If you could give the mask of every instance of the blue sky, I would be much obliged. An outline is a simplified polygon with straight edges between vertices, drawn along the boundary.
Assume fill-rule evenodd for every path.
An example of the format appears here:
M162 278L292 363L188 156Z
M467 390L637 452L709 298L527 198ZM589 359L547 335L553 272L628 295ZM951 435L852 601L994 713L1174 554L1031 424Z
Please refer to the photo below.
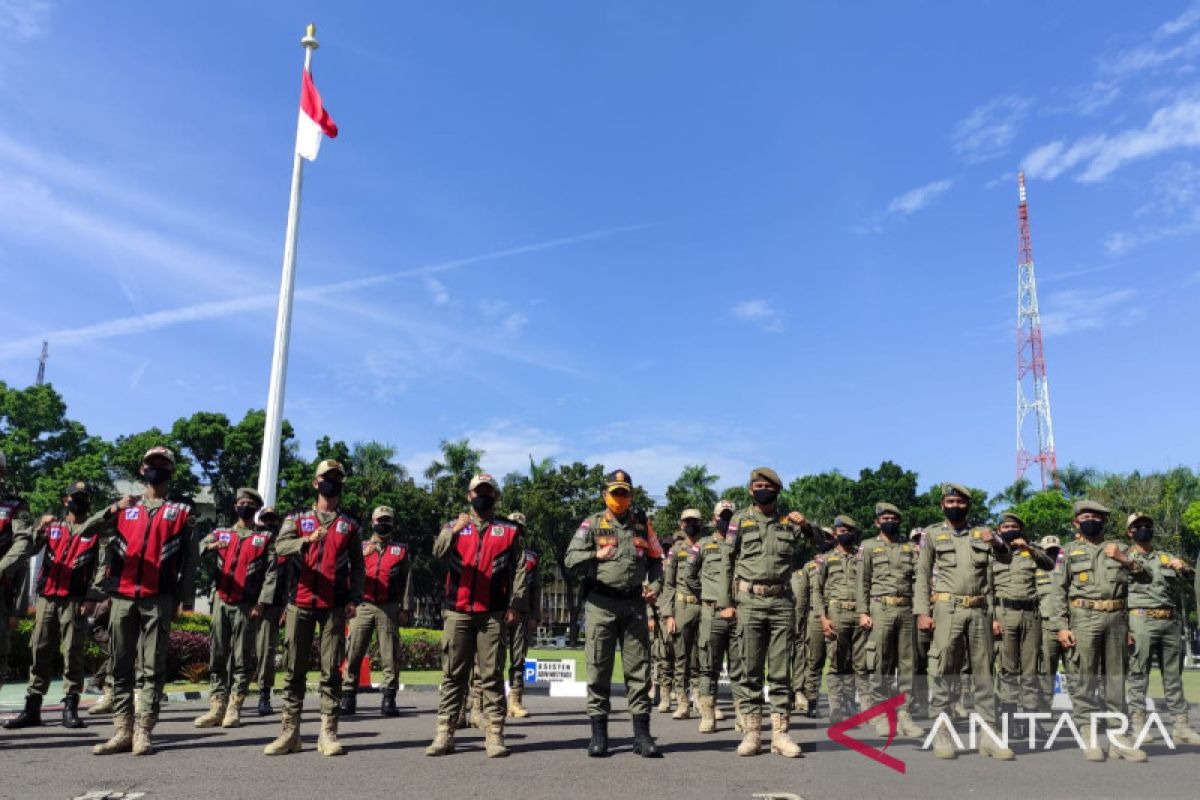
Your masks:
M1014 473L1016 169L1026 166L1059 459L1109 469L1151 469L1196 462L1196 306L1200 293L1200 5L1184 3L642 3L236 4L0 2L0 247L6 304L0 379L20 386L33 379L42 336L51 340L50 378L88 428L107 437L159 425L202 408L240 415L265 403L305 23L319 23L314 77L342 133L306 171L287 411L307 452L318 435L391 442L415 472L431 459L441 438L471 437L496 473L526 465L528 455L620 465L657 493L688 463L706 463L728 486L761 461L788 477L835 467L851 473L889 458L920 472L924 483L952 479L1000 490Z

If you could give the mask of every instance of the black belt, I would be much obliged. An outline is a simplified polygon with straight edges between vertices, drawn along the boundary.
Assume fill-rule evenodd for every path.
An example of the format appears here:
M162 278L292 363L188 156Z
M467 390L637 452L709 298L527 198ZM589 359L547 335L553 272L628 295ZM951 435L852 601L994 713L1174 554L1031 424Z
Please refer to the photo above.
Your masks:
M593 581L588 588L590 593L592 593L614 599L623 600L640 600L642 597L642 590L640 587L628 590L623 590L610 587L597 581Z
M1028 611L1039 610L1039 600L1035 599L1027 599L1021 600L998 598L996 602L1001 607L1017 610Z

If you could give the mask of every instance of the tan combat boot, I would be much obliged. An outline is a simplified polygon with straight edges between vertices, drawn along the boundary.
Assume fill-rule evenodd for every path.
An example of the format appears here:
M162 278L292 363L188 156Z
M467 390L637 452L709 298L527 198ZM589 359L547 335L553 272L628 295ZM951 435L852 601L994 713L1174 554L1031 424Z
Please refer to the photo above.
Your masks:
M897 733L901 736L918 739L923 739L925 734L925 730L917 724L907 709L901 709L898 713Z
M529 711L523 707L523 687L512 687L509 694L507 712L508 716L519 718L525 718L531 715Z
M872 723L875 734L880 737L886 737L889 733L889 724L886 716L880 716L875 718L874 722Z
M454 726L452 718L441 716L437 717L437 725L435 737L431 745L426 748L425 752L426 756L441 756L450 754L455 751Z
M481 731L485 731L485 720L482 711L482 694L471 702L470 714L469 718L470 726L475 728Z
M1188 719L1184 716L1177 716L1171 730L1171 737L1175 744L1200 744L1200 734L1188 724Z
M133 731L132 752L134 756L151 755L155 753L155 748L151 739L151 735L157 722L157 714L144 714L137 717L135 726Z
M1125 736L1109 732L1107 736L1109 743L1108 758L1125 759L1135 763L1141 763L1148 761L1148 756L1145 751L1135 747L1133 741Z
M699 732L703 734L716 732L715 702L713 697L700 696L698 699L701 721L699 727Z
M339 756L345 754L345 749L337 738L338 728L338 716L331 714L323 714L321 718L321 729L317 743L318 752L326 756Z
M743 738L737 749L737 755L742 756L754 756L759 754L761 746L761 716L756 714L747 714L742 716L743 732Z
M101 699L91 705L86 712L90 715L95 715L112 713L114 707L113 692L112 687L105 687Z
M1082 750L1085 760L1092 762L1103 762L1105 758L1104 752L1099 745L1098 736L1091 725L1084 725L1079 728L1080 738L1082 742ZM1093 747L1093 735L1097 735L1097 740Z
M299 727L299 714L294 714L284 710L282 714L282 727L280 735L272 742L265 747L263 752L267 755L276 755L300 752L302 748Z
M194 720L194 726L198 728L204 728L215 727L221 724L226 712L227 703L227 696L221 695L211 694L209 700L209 710L204 714Z
M804 756L800 747L788 734L789 722L788 713L772 713L772 725L771 752L779 754L789 758L796 758Z
M717 721L723 721L726 717L726 716L718 704L717 706L715 695L712 699L713 701L713 707L714 719Z
M690 705L688 695L686 690L676 693L676 708L671 718L678 720L690 719Z
M744 733L745 729L744 716L737 708L735 702L735 707L734 711L735 715L734 724L734 731L738 733Z
M94 745L92 752L97 755L103 755L128 752L132 749L134 719L132 714L125 714L114 717L115 730L114 734L108 741Z
M1015 758L1014 752L1009 748L1005 746L986 733L981 732L978 749L979 754L988 757L1003 761L1009 761Z
M948 731L943 728L938 730L935 736L932 749L935 756L940 759L955 759L957 756L956 748L953 740Z
M669 713L671 710L671 700L673 695L670 684L659 684L660 700L655 710L659 713Z
M504 745L503 737L504 723L502 719L488 721L485 728L485 754L489 758L507 757L510 753L509 749Z
M224 728L236 728L241 727L241 710L246 698L245 694L233 694L230 699L227 705L221 726Z

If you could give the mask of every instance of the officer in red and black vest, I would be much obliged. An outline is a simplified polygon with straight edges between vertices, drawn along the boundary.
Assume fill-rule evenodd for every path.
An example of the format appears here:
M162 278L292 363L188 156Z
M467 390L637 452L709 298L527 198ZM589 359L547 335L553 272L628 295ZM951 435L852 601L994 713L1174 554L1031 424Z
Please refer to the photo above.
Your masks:
M226 728L241 727L240 712L249 689L257 628L270 594L262 597L267 573L275 558L271 548L271 536L254 528L254 518L263 505L262 496L252 488L240 488L236 494L234 510L236 520L233 527L215 529L201 541L200 557L214 566L214 597L210 638L210 707L208 712L194 720L195 727L204 728L220 725Z
M167 447L157 446L145 452L139 472L145 484L145 493L139 497L128 495L87 520L79 535L101 535L109 552L107 572L100 580L112 602L109 627L113 661L115 736L94 747L93 752L99 755L132 751L136 756L154 753L151 734L157 722L166 674L166 662L171 622L183 602L192 600L196 549L191 537L195 520L190 505L167 501L168 484L175 470L175 455Z
M436 734L425 755L440 756L454 752L454 730L468 692L472 665L478 662L485 722L485 751L488 758L508 756L503 740L505 710L503 686L504 650L504 626L514 624L526 607L527 579L523 540L518 526L494 514L500 492L497 481L489 474L478 474L470 480L467 498L472 510L443 525L433 547L434 557L446 562L447 571L443 618L444 677L441 685Z
M47 514L39 521L35 544L44 548L36 582L37 599L35 621L30 643L32 654L31 678L22 713L5 724L5 728L22 728L41 724L41 703L50 683L57 651L61 645L64 667L63 727L82 728L86 726L77 714L84 677L83 653L88 633L87 618L94 612L96 601L104 598L94 586L99 536L77 534L90 512L91 493L86 482L76 481L67 487L62 501L67 510L64 520Z
M306 677L312 644L319 626L320 656L321 731L317 743L318 752L331 757L346 752L337 738L341 691L340 665L344 654L344 626L362 601L364 586L364 567L361 537L357 521L339 509L346 472L339 462L328 458L318 464L313 485L319 495L314 508L287 516L275 543L275 554L288 557L292 592L286 618L287 657L281 735L263 750L267 756L301 751L299 723L306 687ZM276 566L267 582L281 579Z
M264 591L262 598L264 604L255 635L256 669L255 677L259 687L257 714L262 717L273 713L270 700L276 673L276 652L279 641L279 631L286 615L287 598L291 595L287 582L287 558L275 555L277 569L273 573L277 578L271 582L273 587L269 598ZM268 506L261 509L255 519L255 530L273 540L281 528L282 520L275 508Z
M348 651L342 694L341 710L343 715L356 713L356 694L362 663L373 633L378 637L383 675L381 710L382 716L395 717L400 714L396 704L396 695L399 683L400 650L399 627L407 624L412 605L410 578L411 560L407 545L394 540L394 511L389 506L379 506L372 512L372 534L362 545L365 570L365 584L363 600L349 626Z
M6 491L7 461L4 453L0 451L0 687L7 677L10 642L9 629L11 620L15 619L16 594L23 580L29 557L34 547L34 524L25 501Z
M528 547L525 551L525 563L527 578L527 613L522 613L515 624L506 626L506 647L509 663L509 688L507 714L512 717L524 718L529 716L529 711L523 707L523 694L525 671L525 661L528 650L529 639L532 631L541 621L541 606L542 584L539 569L539 554ZM526 518L523 513L515 512L509 515L509 519L519 527L523 538L526 538Z

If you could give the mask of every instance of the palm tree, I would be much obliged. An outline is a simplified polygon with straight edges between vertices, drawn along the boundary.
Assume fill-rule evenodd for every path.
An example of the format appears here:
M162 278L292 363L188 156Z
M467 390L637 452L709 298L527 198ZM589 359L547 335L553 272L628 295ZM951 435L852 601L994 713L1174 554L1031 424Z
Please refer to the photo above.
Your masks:
M1055 471L1054 476L1055 483L1067 499L1075 499L1085 496L1101 476L1097 469L1082 467L1072 463L1062 469Z
M1033 496L1034 492L1032 482L1024 477L1018 477L1014 483L990 499L988 504L992 509L1002 506L1010 508L1022 504Z
M400 484L410 479L407 470L403 465L394 461L396 454L395 447L375 441L355 442L351 455L350 462L351 473L359 482L359 493L366 498L372 498L388 493L398 491Z
M471 478L480 471L481 460L484 453L471 447L468 438L456 441L442 440L440 444L442 455L442 461L435 460L426 469L423 476L428 480L435 483L448 478L465 492Z

